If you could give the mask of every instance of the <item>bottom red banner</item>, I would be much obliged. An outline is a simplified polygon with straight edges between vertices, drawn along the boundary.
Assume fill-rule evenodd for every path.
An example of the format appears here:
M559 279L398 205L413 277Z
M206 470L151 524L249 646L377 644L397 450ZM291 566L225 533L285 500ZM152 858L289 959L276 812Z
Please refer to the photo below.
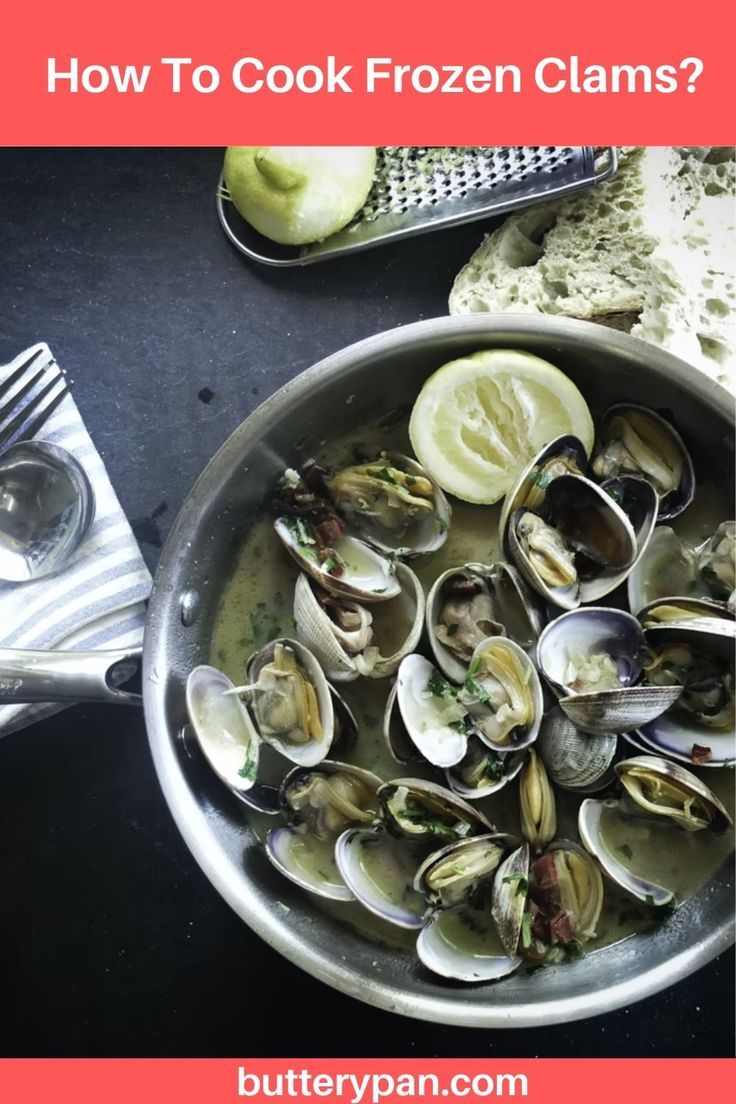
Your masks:
M524 1098L546 1104L652 1104L652 1100L688 1101L700 1098L705 1084L710 1098L733 1097L735 1063L729 1059L512 1059L377 1059L7 1059L0 1061L0 1100L13 1104L119 1104L169 1104L235 1104L239 1101L256 1101L320 1099L350 1104L380 1104L410 1100L475 1102L491 1099Z

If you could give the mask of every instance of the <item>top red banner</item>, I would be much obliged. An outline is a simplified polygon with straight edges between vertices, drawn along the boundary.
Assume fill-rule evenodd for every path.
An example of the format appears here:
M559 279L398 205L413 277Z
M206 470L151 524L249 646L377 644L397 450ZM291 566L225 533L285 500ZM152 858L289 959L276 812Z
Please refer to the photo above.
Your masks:
M586 0L500 5L468 0L460 5L375 1L363 7L340 0L221 3L197 9L167 0L133 0L113 8L88 0L40 1L13 5L5 12L0 51L0 143L8 145L465 144L723 144L733 140L733 6L720 0L706 9L689 8L684 19L670 2L623 0L605 9Z

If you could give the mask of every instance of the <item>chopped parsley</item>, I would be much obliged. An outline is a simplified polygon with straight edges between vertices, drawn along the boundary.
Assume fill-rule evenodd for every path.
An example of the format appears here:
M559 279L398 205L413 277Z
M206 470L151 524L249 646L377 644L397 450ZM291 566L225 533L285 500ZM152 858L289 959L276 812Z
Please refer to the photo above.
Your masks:
M453 623L447 627L447 635L451 637L455 636L459 630L460 627L458 623Z
M373 468L369 469L368 474L373 477L387 483L397 486L399 482L396 477L394 469L387 467L381 468Z
M293 516L285 516L284 521L287 528L299 545L308 547L316 544L316 541L310 532L306 524L301 518Z
M628 844L625 843L617 847L616 849L626 860L631 860L633 856L633 852L631 848Z
M237 772L240 777L251 782L256 780L257 772L257 764L255 759L251 753L251 748L246 748L246 756L244 764Z
M433 514L434 519L437 523L442 533L447 532L449 527L447 519L437 512Z
M427 683L426 690L434 696L442 698L455 698L457 694L457 688L450 683L438 670L434 669Z
M525 912L522 919L521 936L521 940L522 946L526 949L532 946L533 939L532 931L533 919L531 912Z
M502 877L502 884L510 884L516 882L516 896L524 896L527 894L529 886L528 880L526 876L520 873L516 873Z
M449 824L436 815L431 815L425 807L408 797L405 806L400 815L408 823L422 827L428 832L441 838L453 839L465 836L470 830L470 825L461 821L456 820Z
M464 689L469 693L474 695L480 702L488 707L495 712L492 700L489 694L482 685L475 680L469 672L464 683Z

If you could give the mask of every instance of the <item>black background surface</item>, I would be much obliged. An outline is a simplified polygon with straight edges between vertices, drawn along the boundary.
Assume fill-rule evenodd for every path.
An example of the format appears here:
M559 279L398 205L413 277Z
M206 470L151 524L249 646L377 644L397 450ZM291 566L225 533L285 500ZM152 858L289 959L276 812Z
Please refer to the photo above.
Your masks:
M0 742L0 1051L6 1055L261 1055L693 1056L733 1054L733 953L662 994L605 1017L537 1030L492 1032L425 1025L368 1008L313 980L269 950L223 903L185 849L166 808L151 763L141 714L129 709L78 707ZM315 360L357 339L393 326L445 313L451 279L479 241L484 228L471 226L303 270L277 271L252 267L229 246L216 221L213 199L222 151L206 150L0 151L0 363L42 338L48 341L72 383L75 396L152 568L179 506L202 467L233 428L265 397Z

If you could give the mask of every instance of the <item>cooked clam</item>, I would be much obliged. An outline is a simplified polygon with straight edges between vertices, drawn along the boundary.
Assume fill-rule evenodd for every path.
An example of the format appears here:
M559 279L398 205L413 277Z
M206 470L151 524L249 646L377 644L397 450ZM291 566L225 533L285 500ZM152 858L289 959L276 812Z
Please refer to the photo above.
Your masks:
M457 682L462 682L477 644L490 635L503 635L505 631L502 625L494 619L494 607L483 573L475 570L475 565L445 571L435 582L428 595L427 608L427 631L435 658L445 676Z
M736 641L736 620L726 605L710 599L673 596L666 596L644 606L637 615L651 643L676 638L689 641L696 645L711 636L723 636Z
M544 854L533 862L530 871L528 902L522 926L521 953L526 957L545 957L554 961L579 954L579 947L595 937L603 902L603 885L600 872L587 853L575 843L564 840L550 845Z
M530 850L527 842L511 853L499 866L493 883L491 911L501 942L512 963L511 969L515 968L521 963L520 946L525 909L529 884L530 862Z
M382 781L370 772L345 763L324 760L317 769L298 767L291 771L283 781L280 792L282 805L290 822L288 826L271 829L266 839L266 852L273 865L294 883L320 896L336 900L350 900L353 896L341 877L334 858L334 846L337 836L349 827L357 825L372 825L380 818L376 793Z
M546 958L555 961L580 954L580 946L594 937L603 901L603 886L599 871L586 852L570 841L559 841L550 845L546 851L530 865L528 845L513 854L499 869L493 888L493 912L504 946L509 954L534 959Z
M521 473L503 503L499 526L499 540L505 556L510 557L511 553L508 538L509 531L508 524L510 516L521 508L537 512L542 510L548 486L553 479L564 474L584 475L587 471L588 457L585 448L579 439L570 435L563 435L553 440L538 453Z
M350 536L343 536L324 546L319 545L301 519L282 515L274 523L274 529L287 550L301 568L331 594L361 603L383 602L399 596L401 589L392 564L361 540Z
M399 927L418 930L422 927L427 906L425 898L412 887L416 870L426 851L406 838L397 838L381 827L368 829L354 828L346 830L338 838L335 845L335 860L341 876L352 895L367 909L384 920Z
M651 647L643 664L649 682L658 687L682 687L682 692L674 705L678 712L691 716L699 724L709 728L733 731L735 716L733 664L725 656L706 646L696 647L687 642L672 641Z
M545 766L550 779L563 788L581 793L594 792L604 788L614 780L612 765L618 748L618 738L617 734L594 735L583 732L574 725L558 706L545 713L535 747Z
M594 858L609 879L641 902L657 908L671 906L674 900L674 893L658 882L633 872L623 860L628 853L625 846L618 848L616 856L606 844L603 828L606 815L620 815L620 806L618 801L611 799L604 800L586 799L580 806L578 817L578 831L585 848Z
M690 832L707 828L715 832L725 831L733 822L727 811L717 797L698 777L677 764L658 757L648 756L638 756L616 764L615 771L626 794L637 810L651 816L664 816Z
M213 771L245 804L261 812L273 814L279 811L277 788L257 782L260 753L260 738L256 727L246 708L234 693L233 684L221 671L203 664L193 669L188 676L186 687L186 698L188 715L199 746Z
M532 747L520 775L519 787L521 826L522 834L535 851L540 851L555 838L557 827L556 804L554 794L543 762Z
M443 672L449 679L459 683L463 681L475 649L479 643L490 636L508 636L526 650L532 648L545 620L538 597L530 589L515 568L503 562L488 564L469 564L443 572L434 583L428 594L426 620L428 637L435 659Z
M542 514L523 508L510 514L507 525L507 538L511 556L528 583L547 600L565 609L575 609L580 603L596 600L611 591L623 581L637 558L637 537L625 512L607 492L583 476L564 474L552 479L547 488Z
M659 521L675 517L689 505L694 495L695 483L691 458L680 436L671 424L654 411L645 407L627 403L619 403L610 408L604 417L600 445L596 451L591 465L593 473L601 480L624 474L643 475L655 488L660 499Z
M467 800L478 800L496 792L517 776L526 761L527 753L526 749L516 752L500 752L491 748L472 733L468 738L467 750L465 756L459 763L445 771L448 786L457 795Z
M452 843L438 851L431 854L420 864L414 879L414 888L425 896L431 905L447 908L460 904L467 899L492 878L501 861L519 842L512 836L496 833L491 833Z
M434 840L456 840L494 831L493 825L476 809L447 789L434 783L418 779L402 778L385 783L378 791L378 798L382 808L386 826L392 834L410 839L425 841Z
M470 715L474 729L479 737L491 747L500 751L518 750L531 744L536 738L543 710L541 686L535 669L527 654L514 642L503 637L491 637L479 644L475 651L460 694L460 701Z
M538 667L552 688L560 697L560 708L581 731L599 735L632 731L665 712L682 693L678 687L641 683L641 655L644 649L643 631L636 618L622 610L600 607L588 607L565 613L549 624L540 637L537 649Z
M383 452L372 462L353 465L324 478L326 492L339 512L356 528L363 538L382 550L403 556L410 556L436 551L444 544L451 519L451 509L443 493L417 461L400 454Z
M281 785L281 800L291 823L304 827L319 840L333 838L348 827L375 823L379 819L380 813L377 792L382 783L381 779L371 772L340 761L325 760L316 768L297 767L288 773Z
M302 766L313 766L326 757L333 741L335 730L333 702L328 683L317 661L303 645L293 640L284 639L271 642L252 658L248 666L249 683L232 690L249 703L260 737L289 759Z
M397 703L405 732L426 761L438 767L450 767L460 762L466 754L468 735L466 720L467 710L459 700L457 687L451 685L429 661L416 653L404 658L399 668L397 678Z
M350 681L362 675L373 678L383 678L395 673L402 659L417 647L423 627L425 602L423 590L415 574L403 564L396 564L396 578L401 591L391 604L374 613L355 600L332 595L321 587L314 585L304 573L300 574L295 585L293 613L299 637L321 664L328 678L337 681Z

